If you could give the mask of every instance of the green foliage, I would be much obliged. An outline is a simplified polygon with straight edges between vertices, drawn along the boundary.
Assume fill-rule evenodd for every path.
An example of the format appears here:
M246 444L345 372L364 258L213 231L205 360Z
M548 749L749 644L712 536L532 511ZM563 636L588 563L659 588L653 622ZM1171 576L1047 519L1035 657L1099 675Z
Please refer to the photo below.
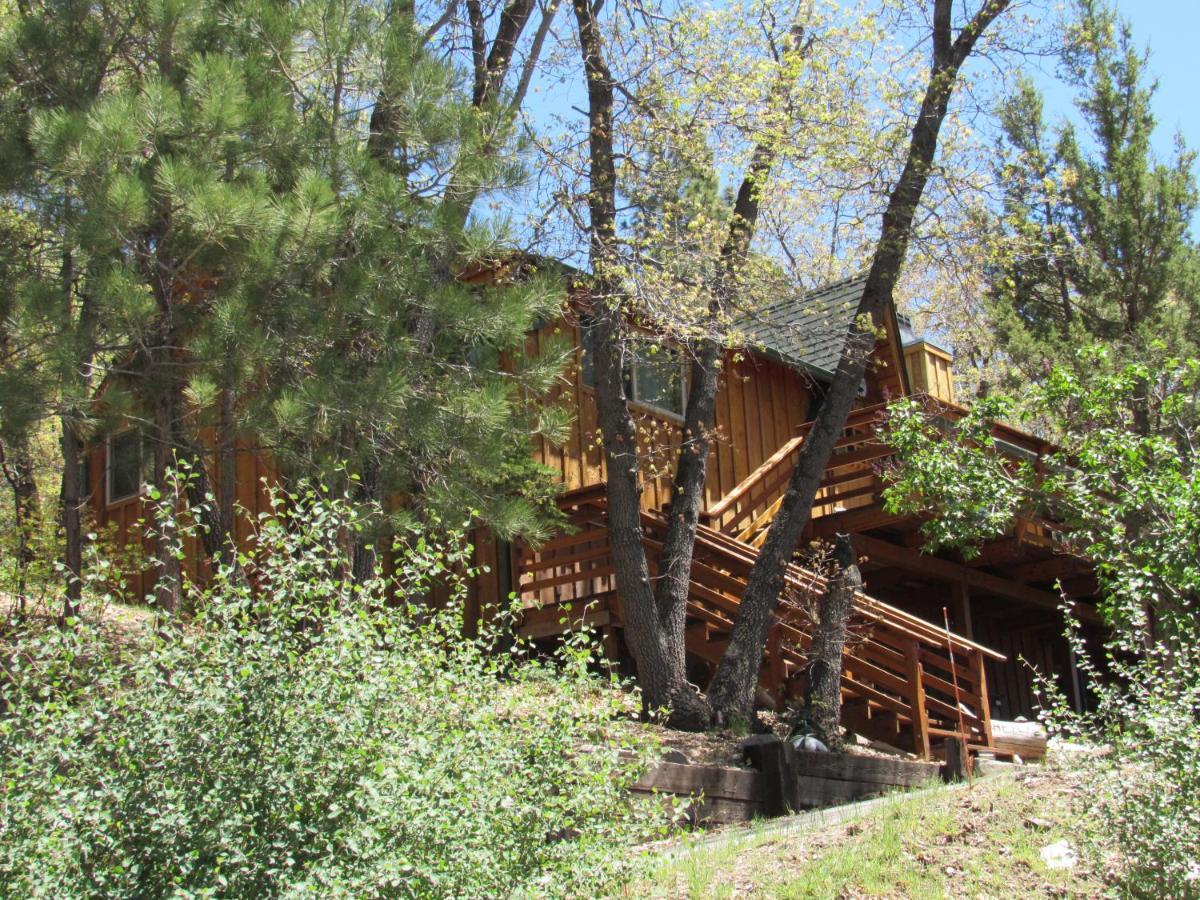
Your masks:
M1184 657L1163 645L1152 648L1135 664L1122 655L1108 657L1103 673L1089 663L1084 641L1075 633L1070 636L1090 688L1092 710L1076 716L1062 700L1048 718L1059 732L1107 742L1101 752L1081 758L1080 763L1088 777L1087 815L1102 826L1091 838L1105 851L1115 851L1124 860L1123 885L1133 896L1200 898L1200 801L1200 724L1195 713L1200 707L1200 671L1194 654Z
M457 535L408 534L396 548L395 574L351 581L345 536L364 524L359 507L320 489L275 497L274 511L261 517L243 563L248 580L225 568L197 597L195 617L136 635L136 645L117 644L87 620L71 630L40 632L31 626L8 637L0 734L4 826L0 831L0 878L6 894L29 896L579 896L625 870L630 840L653 832L663 813L634 807L623 790L638 768L620 760L609 729L622 699L586 673L587 648L576 648L565 667L498 651L493 636L464 640L455 601L462 601L469 550ZM440 612L423 601L436 582L449 587L452 603Z
M154 445L194 459L215 429L219 442L256 433L293 477L340 478L339 463L358 475L357 497L377 505L390 496L453 517L470 507L500 534L540 537L555 523L543 472L521 464L530 430L561 439L563 415L541 411L567 360L562 348L550 347L534 365L520 365L528 329L560 310L564 284L523 265L495 284L479 278L515 254L505 220L472 215L473 205L522 182L524 149L507 96L480 107L473 99L471 72L429 44L422 23L389 4L315 0L286 4L214 1L190 3L26 3L0 17L0 123L6 129L0 199L0 349L6 349L0 372L0 426L13 432L55 413L82 438L139 419ZM166 490L162 453L151 478ZM108 409L95 409L96 390L103 382Z
M1042 456L1040 465L1002 453L991 435L992 418L1012 407L998 400L981 403L953 427L925 415L910 400L892 406L886 440L899 450L899 464L890 472L885 504L893 511L934 513L922 529L935 547L956 546L968 552L976 542L1005 533L1017 513L1043 518L1061 528L1062 549L1091 559L1099 585L1099 607L1111 629L1103 643L1103 665L1096 664L1097 643L1083 640L1073 624L1068 631L1092 698L1090 713L1078 717L1061 701L1051 717L1056 728L1110 743L1110 753L1091 758L1093 815L1126 861L1128 888L1142 896L1200 897L1200 765L1195 748L1200 745L1200 644L1196 614L1200 589L1200 487L1195 458L1200 360L1171 361L1157 370L1143 364L1115 368L1103 352L1089 351L1067 366L1054 369L1029 396L1031 413L1054 424L1060 448ZM1162 426L1156 433L1140 434L1134 411L1150 386Z
M1200 523L1200 484L1194 476L1200 361L1173 361L1154 371L1145 365L1128 365L1109 375L1113 363L1105 351L1082 351L1079 361L1056 369L1024 398L1032 415L1054 423L1057 448L1035 461L998 452L991 424L1015 405L998 397L975 405L964 419L948 427L946 421L925 416L913 400L892 405L886 440L898 450L898 465L890 471L885 501L890 510L907 513L932 512L935 518L921 526L932 547L959 546L969 553L974 544L1003 534L1018 515L1043 517L1061 526L1064 549L1092 560L1100 583L1100 608L1130 650L1157 635L1174 635L1184 642L1194 637L1196 600L1200 595L1200 571L1195 564ZM1138 435L1130 398L1144 395L1148 384L1160 392L1152 401L1166 427L1158 434ZM1079 374L1090 367L1101 374L1089 379Z
M1156 123L1151 108L1154 86L1146 71L1146 54L1135 47L1129 29L1103 1L1078 0L1067 55L1067 78L1077 90L1083 133L1068 123L1053 131L1046 122L1040 94L1027 82L1000 110L1005 139L999 150L996 173L1003 190L1003 205L994 223L998 256L989 275L988 314L1009 360L1016 365L1021 381L1041 377L1051 364L1068 359L1076 347L1102 341L1115 351L1115 364L1147 358L1155 341L1165 344L1167 356L1196 356L1200 266L1189 230L1198 203L1193 168L1195 154L1179 142L1171 160L1160 160L1150 143Z

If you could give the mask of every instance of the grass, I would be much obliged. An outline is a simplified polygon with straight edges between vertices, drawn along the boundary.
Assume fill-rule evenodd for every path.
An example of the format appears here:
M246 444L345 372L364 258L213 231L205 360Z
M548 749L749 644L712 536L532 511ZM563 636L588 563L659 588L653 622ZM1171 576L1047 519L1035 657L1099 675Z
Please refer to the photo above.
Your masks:
M1076 800L1082 789L1068 770L1055 766L1029 768L975 784L969 789L898 795L855 820L810 831L781 832L765 823L719 844L699 844L653 866L642 881L627 888L625 896L720 898L759 896L786 898L817 897L961 897L1096 896L1106 893L1110 882L1103 861L1089 856L1088 824L1080 820ZM1071 870L1049 870L1041 860L1041 848L1066 838L1082 859Z

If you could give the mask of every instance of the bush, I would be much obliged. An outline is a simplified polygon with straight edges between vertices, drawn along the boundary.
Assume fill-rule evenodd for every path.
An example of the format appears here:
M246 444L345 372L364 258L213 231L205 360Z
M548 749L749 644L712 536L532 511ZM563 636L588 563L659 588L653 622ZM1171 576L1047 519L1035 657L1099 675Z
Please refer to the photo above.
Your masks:
M1094 835L1103 850L1114 851L1122 861L1122 886L1134 896L1200 898L1200 673L1194 660L1156 648L1136 662L1111 657L1107 676L1102 678L1087 665L1081 642L1075 648L1084 665L1096 708L1084 717L1067 711L1062 701L1050 723L1056 730L1107 743L1103 753L1081 757L1092 788L1086 799L1088 820L1098 825Z
M195 616L147 633L137 648L117 646L94 626L16 634L6 655L6 714L0 725L3 789L0 868L4 896L483 896L579 894L622 873L631 840L652 830L651 812L633 807L623 789L635 773L606 734L623 701L587 674L587 648L570 651L565 665L532 661L514 650L499 654L493 639L465 640L461 631L463 549L453 538L436 547L414 534L397 547L394 574L355 586L349 578L344 538L361 524L352 507L317 490L283 498L262 521L244 572L221 571L206 590L190 586ZM389 604L395 590L411 600L427 595L435 579L451 584L451 602L440 612L421 602Z

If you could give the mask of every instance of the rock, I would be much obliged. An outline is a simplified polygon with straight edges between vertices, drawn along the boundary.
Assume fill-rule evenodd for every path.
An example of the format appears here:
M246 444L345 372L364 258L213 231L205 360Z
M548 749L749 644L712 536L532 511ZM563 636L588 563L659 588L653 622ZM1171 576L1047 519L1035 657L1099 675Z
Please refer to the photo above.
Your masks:
M1039 830L1043 831L1048 830L1052 827L1052 823L1044 819L1036 817L1029 817L1024 823L1027 828L1034 830Z
M668 747L663 747L661 759L666 762L688 765L690 761L686 754L676 748Z
M1048 869L1071 869L1078 863L1078 856L1067 840L1064 839L1043 847L1040 853L1041 858Z
M796 750L808 752L829 752L828 747L816 737L809 735L802 735L792 739L791 743Z

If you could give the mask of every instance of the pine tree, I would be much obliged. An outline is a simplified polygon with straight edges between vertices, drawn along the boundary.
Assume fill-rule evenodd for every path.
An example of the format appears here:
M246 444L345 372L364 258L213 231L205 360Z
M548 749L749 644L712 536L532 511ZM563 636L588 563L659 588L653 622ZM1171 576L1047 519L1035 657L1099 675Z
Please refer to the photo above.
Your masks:
M1050 364L1070 360L1079 346L1103 342L1118 365L1162 355L1195 355L1200 314L1200 268L1189 228L1198 200L1193 170L1194 155L1178 138L1172 159L1161 161L1151 143L1156 121L1151 109L1155 86L1146 75L1147 54L1134 46L1129 28L1103 3L1081 0L1067 70L1079 93L1077 104L1087 134L1066 123L1055 136L1045 120L1040 94L1027 82L1005 106L1002 117L1005 139L998 176L1004 190L1000 263L992 274L988 310L1020 379L1040 378Z
M101 372L96 356L123 320L110 295L83 277L90 261L81 245L81 185L68 167L59 165L66 143L79 135L87 112L111 78L127 75L126 53L134 41L133 9L117 2L107 6L64 0L60 2L24 3L0 11L0 181L5 213L4 247L7 341L12 350L4 359L5 378L0 386L0 415L10 439L20 445L39 415L52 413L58 420L62 461L59 515L65 536L63 562L66 573L63 620L71 619L77 609L82 587L81 453L91 426L90 406Z
M308 111L306 182L293 201L312 225L284 250L297 277L255 287L255 316L271 325L271 375L253 413L290 470L345 484L361 500L400 515L427 512L463 520L472 513L502 536L544 537L553 512L547 474L530 460L529 433L561 439L567 425L562 410L541 402L559 376L570 349L565 342L530 360L524 356L525 334L540 320L554 317L565 297L563 280L515 259L504 223L463 218L463 204L517 185L523 175L508 102L478 106L471 74L432 56L412 16L385 7L355 6L353 15L327 15L341 5L318 1L301 7L301 17L320 17L323 29L297 56L310 81L293 101ZM386 515L359 538L355 569L365 573L373 562L375 546L392 524ZM346 81L354 67L377 75L377 80ZM446 184L467 184L468 201ZM373 101L351 103L352 91Z
M316 0L287 4L250 1L136 5L120 10L65 4L26 6L5 21L4 68L14 89L6 94L13 176L6 186L11 209L33 209L47 247L43 263L23 275L28 308L45 333L42 351L56 361L45 394L57 404L63 421L63 504L74 610L80 569L78 457L84 440L119 422L137 422L152 450L151 495L197 504L218 472L221 500L206 518L207 550L229 563L234 457L238 435L261 434L291 474L342 478L362 501L381 508L400 496L412 507L465 517L472 510L503 535L542 536L553 505L547 479L528 457L528 431L561 437L565 414L543 402L567 358L565 344L536 360L523 358L525 332L559 309L564 285L514 258L504 224L471 217L476 199L515 185L522 175L514 120L524 86L509 94L503 81L533 4L515 0L498 16L496 41L473 72L432 54L430 36L403 5ZM181 574L172 517L157 522L157 604L169 612L180 605ZM100 48L91 68L34 59L49 41L66 60ZM360 563L369 568L377 533L360 537ZM192 472L186 496L174 496L177 466ZM207 428L217 434L214 471L205 465ZM541 42L536 36L521 70L523 83ZM484 286L464 276L500 271ZM16 391L0 399L15 411ZM553 4L537 32L544 37Z

